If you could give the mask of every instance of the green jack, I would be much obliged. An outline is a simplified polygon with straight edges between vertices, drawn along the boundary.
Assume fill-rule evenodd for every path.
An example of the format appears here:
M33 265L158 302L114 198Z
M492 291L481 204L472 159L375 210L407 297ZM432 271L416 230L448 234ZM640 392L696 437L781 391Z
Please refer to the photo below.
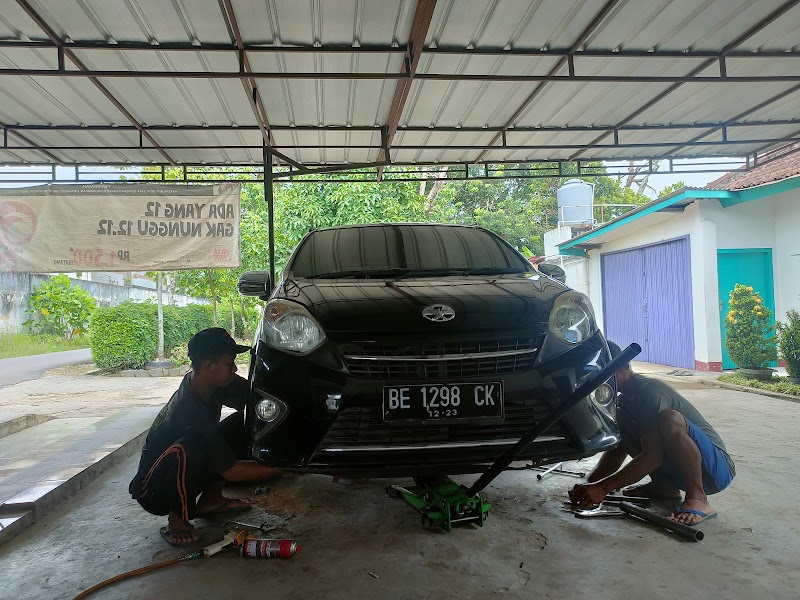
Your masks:
M422 515L422 525L426 528L439 528L446 532L451 531L453 525L460 523L472 523L483 526L492 505L479 494L469 496L465 487L458 484L447 477L414 478L416 486L410 489L395 485L386 486L386 494L399 498L416 510Z

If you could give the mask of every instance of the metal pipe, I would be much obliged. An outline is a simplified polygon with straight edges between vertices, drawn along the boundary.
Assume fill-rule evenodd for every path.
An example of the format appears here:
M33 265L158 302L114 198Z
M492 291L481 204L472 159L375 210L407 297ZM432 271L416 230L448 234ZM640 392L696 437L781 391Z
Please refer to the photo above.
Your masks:
M369 72L290 72L268 71L252 72L230 71L172 71L150 70L94 70L80 67L76 69L0 69L0 76L7 76L128 79L133 78L156 79L249 79L320 80L404 80L409 76L405 73ZM606 83L682 83L711 84L750 83L767 82L771 83L800 82L800 74L731 76L723 78L718 76L643 76L607 75L505 75L438 73L417 73L414 79L436 81L500 82L553 82Z
M690 540L700 542L704 537L704 531L683 524L677 523L646 509L637 506L629 502L620 502L620 509L624 512L664 528Z
M641 352L641 348L637 343L632 343L618 356L610 361L607 365L592 375L553 410L549 417L540 423L524 436L511 448L502 454L479 478L469 489L467 495L473 496L483 490L503 471L538 437L552 426L577 404Z
M274 191L273 187L274 179L271 148L267 146L267 140L264 140L263 156L264 168L264 195L268 210L268 237L270 283L275 287L275 255L274 232Z

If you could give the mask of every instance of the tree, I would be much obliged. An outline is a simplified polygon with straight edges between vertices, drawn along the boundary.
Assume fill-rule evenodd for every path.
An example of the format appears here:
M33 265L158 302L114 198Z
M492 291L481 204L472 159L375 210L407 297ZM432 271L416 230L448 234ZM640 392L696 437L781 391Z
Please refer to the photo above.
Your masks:
M85 290L77 286L73 287L67 274L59 274L44 282L34 291L29 300L29 307L26 313L30 318L23 324L36 333L61 336L66 340L70 340L74 337L86 333L90 316L96 305L95 299Z

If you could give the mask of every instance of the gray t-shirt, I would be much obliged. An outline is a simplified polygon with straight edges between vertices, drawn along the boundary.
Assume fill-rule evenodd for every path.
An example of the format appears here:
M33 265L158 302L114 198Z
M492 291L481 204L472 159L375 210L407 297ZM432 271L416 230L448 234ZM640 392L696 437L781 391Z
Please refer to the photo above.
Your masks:
M735 475L735 465L727 451L723 441L717 432L694 406L672 387L662 381L635 374L631 379L625 392L619 397L617 415L620 425L634 437L631 441L641 451L641 435L658 430L658 415L664 410L672 409L681 414L704 432L716 447L724 453L731 469L731 473Z

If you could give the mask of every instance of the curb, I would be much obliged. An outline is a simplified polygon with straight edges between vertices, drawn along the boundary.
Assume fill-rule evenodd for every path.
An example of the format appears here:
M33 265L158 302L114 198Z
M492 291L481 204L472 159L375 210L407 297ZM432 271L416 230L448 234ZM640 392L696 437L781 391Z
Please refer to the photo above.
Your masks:
M4 544L23 531L30 525L36 522L54 506L85 488L107 470L123 462L142 448L149 430L145 430L141 433L87 468L78 473L36 501L31 503L8 506L4 512L0 505L0 517L21 517L10 525L0 528L0 545Z
M800 403L800 397L795 396L758 388L737 385L712 379L685 377L678 377L655 373L651 373L650 376L674 382L685 382L698 383L706 386L756 394L764 396L788 401L796 403Z

